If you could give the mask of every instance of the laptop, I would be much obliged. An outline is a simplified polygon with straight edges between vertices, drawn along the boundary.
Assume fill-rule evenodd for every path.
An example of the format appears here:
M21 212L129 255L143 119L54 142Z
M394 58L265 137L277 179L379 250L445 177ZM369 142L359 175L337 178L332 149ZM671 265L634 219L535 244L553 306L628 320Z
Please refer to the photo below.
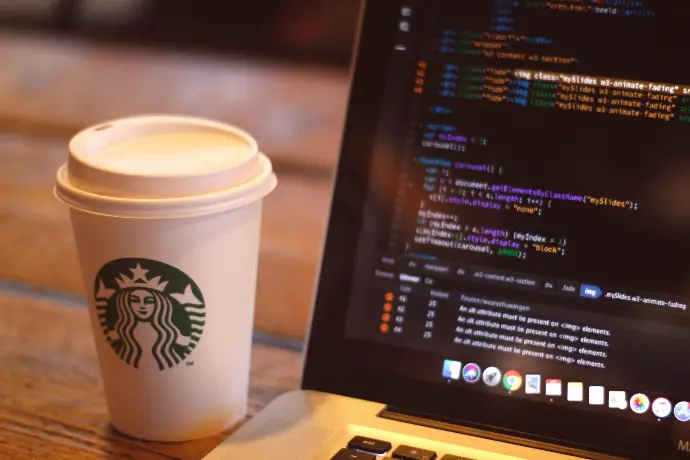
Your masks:
M690 459L690 287L690 153L690 78L687 71L689 3L658 0L369 0L363 7L347 117L308 340L301 389L279 397L205 458L209 460L369 460L381 457L414 460Z

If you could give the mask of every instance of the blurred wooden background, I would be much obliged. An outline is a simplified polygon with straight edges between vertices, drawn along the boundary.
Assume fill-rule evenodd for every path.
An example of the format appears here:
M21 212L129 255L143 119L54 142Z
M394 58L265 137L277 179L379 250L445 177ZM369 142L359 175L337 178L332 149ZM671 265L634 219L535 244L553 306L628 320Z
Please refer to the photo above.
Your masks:
M273 159L280 186L265 202L256 319L258 332L299 341L303 340L310 310L319 253L330 199L332 175L337 156L347 96L348 78L343 54L349 55L357 5L346 1L332 12L326 7L335 3L316 0L242 2L242 5L273 5L268 16L230 5L229 16L212 1L192 3L173 0L143 2L67 1L0 1L0 159L0 288L80 299L82 289L67 211L51 196L55 170L66 158L66 144L70 136L84 127L111 118L142 113L179 113L211 117L243 127L257 138L262 149ZM271 30L270 40L252 42L251 31ZM328 23L337 23L333 13L340 10L341 24L329 32ZM74 10L78 3L92 8Z
M14 28L49 31L83 38L134 43L141 45L234 53L258 54L285 61L301 60L343 66L348 64L355 32L360 0L255 0L249 1L227 0L199 0L192 2L183 0L0 0L0 24Z

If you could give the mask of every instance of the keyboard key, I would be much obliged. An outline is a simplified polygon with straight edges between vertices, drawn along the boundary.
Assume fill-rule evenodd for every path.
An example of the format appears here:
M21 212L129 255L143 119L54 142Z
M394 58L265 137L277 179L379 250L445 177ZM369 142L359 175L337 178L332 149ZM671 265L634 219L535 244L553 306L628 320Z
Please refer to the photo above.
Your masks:
M396 459L407 460L434 460L438 457L435 452L405 445L399 445L395 450L391 456Z
M331 460L375 460L376 456L369 453L343 448L333 457L332 456Z
M465 457L461 457L449 454L442 456L441 460L472 460L470 459Z
M367 452L375 454L384 454L391 450L392 446L390 442L378 440L361 436L355 436L348 444L348 448L361 450Z

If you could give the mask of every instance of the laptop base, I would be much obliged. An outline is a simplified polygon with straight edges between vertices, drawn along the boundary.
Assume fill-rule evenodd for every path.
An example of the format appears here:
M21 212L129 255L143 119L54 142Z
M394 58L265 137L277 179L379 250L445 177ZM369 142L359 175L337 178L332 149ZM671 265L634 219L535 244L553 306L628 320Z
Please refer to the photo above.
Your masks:
M330 460L356 436L360 436L390 442L393 447L387 456L401 445L414 447L435 452L439 459L448 454L475 460L570 460L584 458L488 439L486 432L480 432L484 437L473 436L448 430L446 425L442 429L415 423L401 416L393 417L385 405L321 392L297 390L278 397L256 416L250 420L204 458L204 460ZM594 458L591 454L586 458Z

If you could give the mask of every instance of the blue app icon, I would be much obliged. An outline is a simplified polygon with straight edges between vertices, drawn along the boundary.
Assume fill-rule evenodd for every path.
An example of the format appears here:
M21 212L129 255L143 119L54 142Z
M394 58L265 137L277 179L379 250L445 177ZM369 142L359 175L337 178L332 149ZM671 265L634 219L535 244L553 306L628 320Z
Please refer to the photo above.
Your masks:
M690 418L690 405L687 401L683 401L676 404L674 408L674 414L677 419L682 422L687 422Z
M471 383L476 383L480 378L482 373L481 369L477 364L473 363L469 363L464 367L462 372L463 374L463 378L466 382Z
M462 362L446 359L443 365L442 376L447 379L455 380L459 380L462 366Z

